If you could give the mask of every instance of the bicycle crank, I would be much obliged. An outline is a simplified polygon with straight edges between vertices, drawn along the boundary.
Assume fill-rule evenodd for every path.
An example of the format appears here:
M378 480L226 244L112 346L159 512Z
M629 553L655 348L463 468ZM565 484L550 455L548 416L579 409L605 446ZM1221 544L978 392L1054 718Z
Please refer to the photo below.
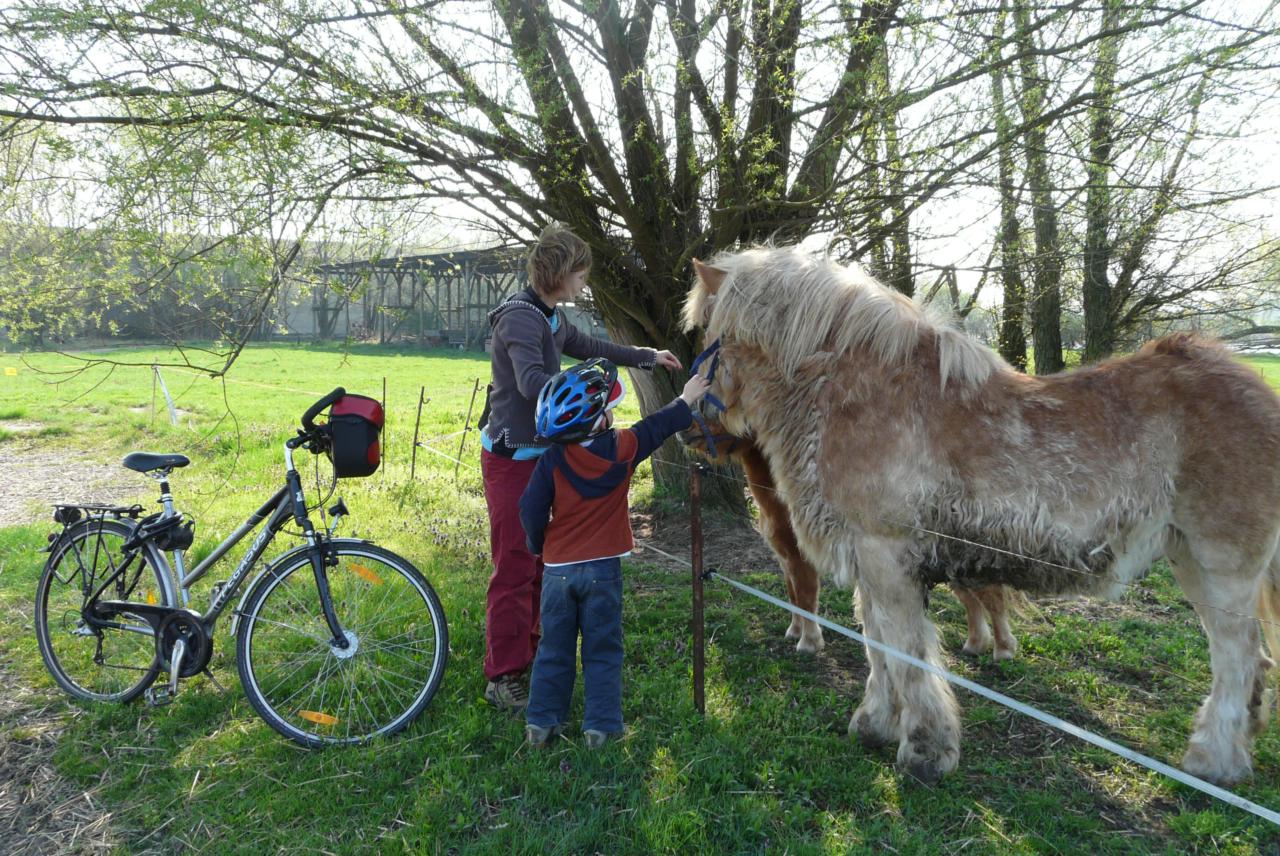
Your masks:
M212 639L208 629L197 614L186 610L178 609L166 616L159 626L156 642L158 655L162 664L171 674L171 691L176 692L176 679L193 677L205 669L212 656Z

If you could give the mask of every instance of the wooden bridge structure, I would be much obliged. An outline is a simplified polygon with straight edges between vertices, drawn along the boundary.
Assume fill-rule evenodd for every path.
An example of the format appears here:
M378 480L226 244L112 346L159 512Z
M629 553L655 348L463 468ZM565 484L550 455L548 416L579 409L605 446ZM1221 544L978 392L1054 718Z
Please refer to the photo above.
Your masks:
M499 247L326 263L315 266L321 281L312 291L311 307L317 337L328 338L347 336L382 343L412 341L423 347L445 345L464 348L483 349L488 332L487 313L507 297L525 288L524 249Z

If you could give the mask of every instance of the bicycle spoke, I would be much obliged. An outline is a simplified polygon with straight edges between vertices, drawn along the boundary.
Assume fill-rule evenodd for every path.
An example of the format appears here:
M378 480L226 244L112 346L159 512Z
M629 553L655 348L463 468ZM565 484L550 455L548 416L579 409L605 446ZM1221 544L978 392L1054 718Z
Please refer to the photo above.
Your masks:
M242 666L250 675L244 684L251 699L283 733L311 745L323 742L357 742L404 727L433 694L447 655L447 637L436 599L417 573L361 552L343 552L328 574L331 598L338 621L355 646L338 654L321 635L327 630L308 563L299 561L262 583L251 595L246 614L253 614L240 631L252 637Z
M163 603L162 570L140 553L126 554L122 547L131 528L123 522L94 520L73 526L55 547L39 583L36 616L36 631L43 660L61 687L80 699L125 701L138 695L156 675L155 631L145 618L135 614L118 613L113 620L88 632L80 616L87 597L105 584L103 598L115 600L142 599L151 604Z
M330 640L315 634L311 633L293 625L259 616L256 621L284 628L295 632L326 646L329 645Z
M284 686L299 672L318 659L321 659L328 651L321 651L313 652L303 655L304 659L301 660L291 672L279 680L267 695L273 695Z

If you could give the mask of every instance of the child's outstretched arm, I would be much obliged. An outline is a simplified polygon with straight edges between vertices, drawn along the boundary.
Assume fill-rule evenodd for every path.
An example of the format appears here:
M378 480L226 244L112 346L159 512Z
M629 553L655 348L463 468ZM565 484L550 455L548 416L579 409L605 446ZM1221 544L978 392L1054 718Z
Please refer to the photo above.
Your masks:
M693 422L692 407L709 391L710 383L704 376L696 375L688 380L680 396L670 404L642 420L631 428L637 438L637 450L633 460L633 466L637 465L649 456L672 435L689 427Z
M528 549L535 555L542 555L546 528L549 523L554 495L553 468L548 462L555 450L550 450L541 457L519 502L520 518L525 531Z

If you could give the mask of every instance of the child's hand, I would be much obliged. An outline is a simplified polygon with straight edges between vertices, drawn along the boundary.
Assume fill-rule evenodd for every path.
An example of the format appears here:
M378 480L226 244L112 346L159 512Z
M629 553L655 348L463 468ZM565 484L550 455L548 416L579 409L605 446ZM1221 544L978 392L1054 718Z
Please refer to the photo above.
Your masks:
M655 358L656 364L671 370L681 370L683 367L678 357L668 350L656 351Z
M680 397L683 400L691 407L699 401L710 389L711 383L705 376L699 375L695 375L690 378L684 387Z

